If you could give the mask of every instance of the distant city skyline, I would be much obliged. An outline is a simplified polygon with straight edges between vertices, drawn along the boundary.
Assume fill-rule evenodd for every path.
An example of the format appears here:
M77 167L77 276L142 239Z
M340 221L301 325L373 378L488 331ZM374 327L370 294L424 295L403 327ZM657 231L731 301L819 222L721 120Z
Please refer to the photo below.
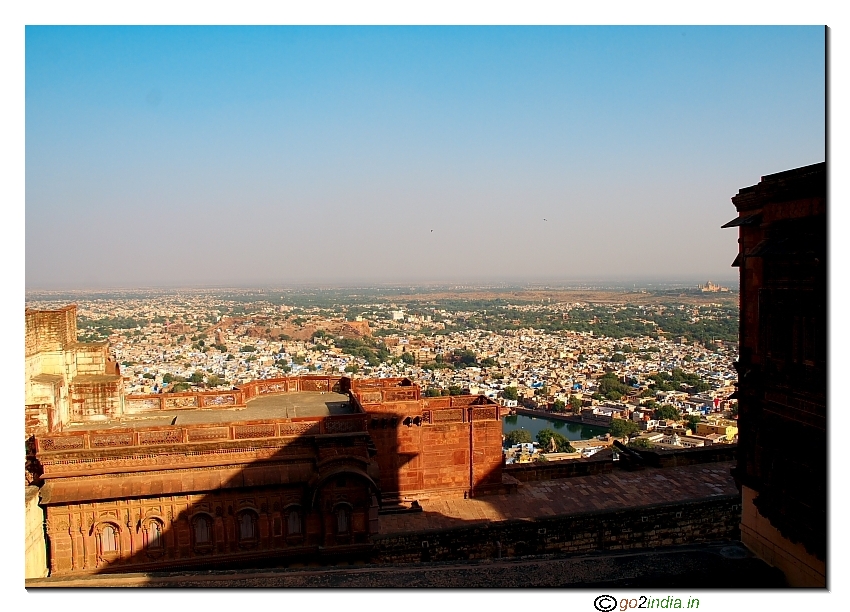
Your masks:
M26 290L156 287L422 284L715 282L736 288L736 231L719 228L736 214L730 199L742 185L755 185L761 176L825 160L825 35L823 27L36 27L26 28Z

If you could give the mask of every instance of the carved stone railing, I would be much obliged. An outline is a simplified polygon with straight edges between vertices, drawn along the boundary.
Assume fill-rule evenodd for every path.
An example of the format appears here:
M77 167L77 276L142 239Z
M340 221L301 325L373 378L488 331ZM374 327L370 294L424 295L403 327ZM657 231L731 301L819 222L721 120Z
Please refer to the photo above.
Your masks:
M327 376L305 375L252 381L239 386L239 390L244 394L245 401L264 395L305 391L347 393L350 387L350 379L339 376Z
M134 395L125 395L124 411L129 414L135 414L149 412L204 408L221 408L244 407L246 402L242 390L231 390L222 392L217 391Z
M348 393L350 379L338 376L314 376L307 375L258 380L243 384L233 390L219 391L193 391L180 393L140 394L126 395L124 409L127 414L136 414L148 412L203 408L223 408L244 407L248 401L261 396L306 391Z
M233 441L256 439L292 437L367 431L367 416L363 414L352 414L318 418L301 418L234 422L218 424L202 424L182 426L170 426L67 432L34 438L37 454L58 452L62 453L93 450L159 446L176 444Z

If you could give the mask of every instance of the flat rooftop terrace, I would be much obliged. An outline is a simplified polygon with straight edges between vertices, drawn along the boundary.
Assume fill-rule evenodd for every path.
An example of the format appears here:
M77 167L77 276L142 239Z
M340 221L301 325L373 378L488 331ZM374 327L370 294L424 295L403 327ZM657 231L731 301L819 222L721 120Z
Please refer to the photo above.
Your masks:
M70 424L64 431L82 431L115 429L135 427L180 426L200 424L215 424L245 421L302 418L320 418L337 415L355 414L355 408L351 405L348 395L331 392L302 391L273 395L264 395L248 401L245 407L235 408L202 408L162 411L129 415L116 419Z
M419 499L423 512L382 515L380 519L380 534L407 533L518 519L551 517L603 510L611 510L665 503L678 502L739 494L730 471L736 462L718 462L670 468L649 468L635 472L616 471L605 474L521 483L516 493L484 496L471 499Z

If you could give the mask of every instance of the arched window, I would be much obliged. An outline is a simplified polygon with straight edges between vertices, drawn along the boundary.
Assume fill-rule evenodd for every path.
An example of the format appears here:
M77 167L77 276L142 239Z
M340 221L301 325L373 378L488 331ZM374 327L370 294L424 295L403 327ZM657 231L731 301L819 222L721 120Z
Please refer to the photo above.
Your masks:
M163 547L162 534L162 524L157 520L151 520L147 525L145 529L145 546L149 549L159 549Z
M118 531L112 524L107 524L102 527L100 534L101 553L114 553L118 552Z
M212 535L211 522L209 518L203 515L195 517L193 524L193 528L195 539L195 543L201 545L212 543Z
M336 510L336 514L337 534L344 535L349 533L349 529L350 517L348 508L344 506L338 506Z
M244 511L238 516L239 538L241 540L252 540L257 538L257 525L255 513L248 511Z
M291 536L300 535L301 533L301 519L300 514L297 509L293 508L288 511L287 516L287 535Z

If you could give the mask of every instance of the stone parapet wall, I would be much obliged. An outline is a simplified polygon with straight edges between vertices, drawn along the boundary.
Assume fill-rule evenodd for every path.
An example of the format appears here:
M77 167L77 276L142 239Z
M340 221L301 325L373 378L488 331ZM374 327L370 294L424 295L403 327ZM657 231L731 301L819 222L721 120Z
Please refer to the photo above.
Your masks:
M348 393L347 378L340 376L324 376L304 375L254 381L240 385L238 389L243 392L244 402L263 395L302 391Z
M253 381L225 391L194 391L179 393L149 394L134 394L125 396L125 411L129 414L137 414L149 412L204 408L208 409L223 408L244 407L249 400L268 395L275 395L305 391L345 393L349 391L347 378L335 376L293 376Z
M362 432L367 431L365 415L354 414L320 418L303 418L251 421L198 425L116 429L73 432L36 437L35 446L43 465L50 465L53 452L65 456L69 453L105 449L124 449L136 447L150 447L188 443L224 442L252 439L290 437L296 436Z
M137 414L149 412L204 408L222 408L245 407L244 393L240 390L232 390L224 392L213 391L159 394L135 394L125 396L125 412L129 414Z
M506 465L503 469L504 473L521 482L532 482L594 475L608 473L614 470L615 464L609 451L601 451L596 455L588 458Z
M737 459L738 444L715 444L705 447L699 447L670 450L638 449L631 449L639 454L648 467L673 467L691 465L695 464L733 461Z
M28 579L48 576L44 527L44 512L38 504L38 487L28 486L25 490L25 576Z
M495 522L422 532L373 536L374 550L371 562L389 564L464 560L549 554L576 554L600 551L628 550L736 539L740 538L741 501L739 496L725 495L707 499L543 518Z

